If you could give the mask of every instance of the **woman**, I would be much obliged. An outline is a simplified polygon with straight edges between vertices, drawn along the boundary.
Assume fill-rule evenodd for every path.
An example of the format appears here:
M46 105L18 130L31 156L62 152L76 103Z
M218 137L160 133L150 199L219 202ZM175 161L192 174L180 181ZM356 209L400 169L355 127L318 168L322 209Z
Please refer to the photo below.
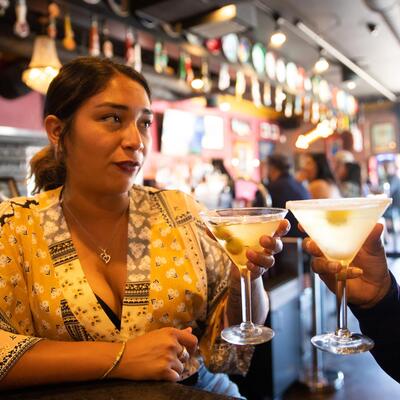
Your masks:
M359 197L362 195L361 186L361 169L358 163L352 162L347 162L340 165L337 170L337 176L339 180L339 187L342 197Z
M204 365L215 371L246 371L253 349L222 344L219 334L224 325L240 322L240 279L236 268L230 269L229 260L208 234L198 215L200 207L192 198L176 191L164 191L132 185L150 147L152 117L149 87L142 76L126 66L95 58L80 58L65 65L49 87L44 108L44 125L51 144L35 156L31 165L38 193L34 198L20 198L0 204L0 379L0 388L6 388L27 385L112 378L181 381L213 391L239 396L238 388L223 374L211 374ZM280 238L261 237L264 253L247 252L252 274L254 321L264 323L268 306L261 279L262 273L274 264L272 253L282 250ZM288 225L283 221L279 233L284 235Z
M340 193L335 181L333 174L329 166L326 156L322 153L312 153L308 154L304 154L302 159L300 172L297 176L299 180L306 180L308 183L308 189L312 198L316 199L323 198L333 198L340 197Z

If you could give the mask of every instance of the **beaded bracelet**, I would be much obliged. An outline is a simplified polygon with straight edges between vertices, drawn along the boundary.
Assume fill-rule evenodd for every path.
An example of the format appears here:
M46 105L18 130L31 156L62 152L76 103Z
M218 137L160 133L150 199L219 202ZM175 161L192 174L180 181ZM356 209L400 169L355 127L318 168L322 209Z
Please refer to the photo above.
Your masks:
M114 369L119 363L120 362L124 352L126 346L126 342L122 342L122 344L121 348L114 361L110 367L103 375L101 378L102 380L106 378L110 373L110 372L114 370Z

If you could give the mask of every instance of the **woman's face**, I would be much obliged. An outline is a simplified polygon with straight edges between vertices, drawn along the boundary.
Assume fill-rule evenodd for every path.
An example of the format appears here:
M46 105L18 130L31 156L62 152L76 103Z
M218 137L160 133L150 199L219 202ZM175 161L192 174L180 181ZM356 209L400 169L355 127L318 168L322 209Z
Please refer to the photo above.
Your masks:
M317 166L315 162L311 156L305 156L303 160L302 167L303 172L305 173L306 177L309 182L313 181L316 178L317 174Z
M150 101L146 92L140 84L121 74L115 74L110 80L104 90L87 100L76 112L72 129L66 140L66 149L67 183L99 192L112 194L126 192L131 186L143 163L151 143L151 136L150 127L153 117L150 107Z
M347 168L345 164L343 163L338 163L335 172L336 172L336 176L338 180L342 181L347 178Z

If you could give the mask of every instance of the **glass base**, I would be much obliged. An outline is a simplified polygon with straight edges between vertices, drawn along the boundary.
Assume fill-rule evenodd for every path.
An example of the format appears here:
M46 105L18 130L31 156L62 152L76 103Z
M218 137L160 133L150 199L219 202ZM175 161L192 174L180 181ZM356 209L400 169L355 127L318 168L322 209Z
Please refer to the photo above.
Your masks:
M330 353L342 355L346 355L359 353L366 352L373 348L374 344L373 340L368 337L361 334L348 332L350 333L345 336L339 336L334 333L323 334L312 337L311 341L313 345L322 350Z
M229 327L224 329L221 333L221 337L226 341L232 344L241 345L254 345L270 341L274 336L274 331L270 328L263 326L254 324L252 329L244 329L239 325Z
M300 374L300 382L307 387L308 390L312 393L331 393L339 390L343 387L344 383L344 375L342 371L329 370L323 369L316 370L318 371L307 370L301 373Z

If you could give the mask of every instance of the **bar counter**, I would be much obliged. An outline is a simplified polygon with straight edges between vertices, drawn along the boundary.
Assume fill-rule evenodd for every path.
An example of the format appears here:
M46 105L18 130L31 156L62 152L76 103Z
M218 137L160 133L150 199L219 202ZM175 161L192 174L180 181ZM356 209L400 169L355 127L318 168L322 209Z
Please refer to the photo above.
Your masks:
M102 400L230 400L235 398L204 391L177 383L149 381L143 382L136 382L121 380L111 380L107 381L102 381L79 383L72 383L53 385L32 387L23 389L4 392L0 392L0 399L3 400Z

